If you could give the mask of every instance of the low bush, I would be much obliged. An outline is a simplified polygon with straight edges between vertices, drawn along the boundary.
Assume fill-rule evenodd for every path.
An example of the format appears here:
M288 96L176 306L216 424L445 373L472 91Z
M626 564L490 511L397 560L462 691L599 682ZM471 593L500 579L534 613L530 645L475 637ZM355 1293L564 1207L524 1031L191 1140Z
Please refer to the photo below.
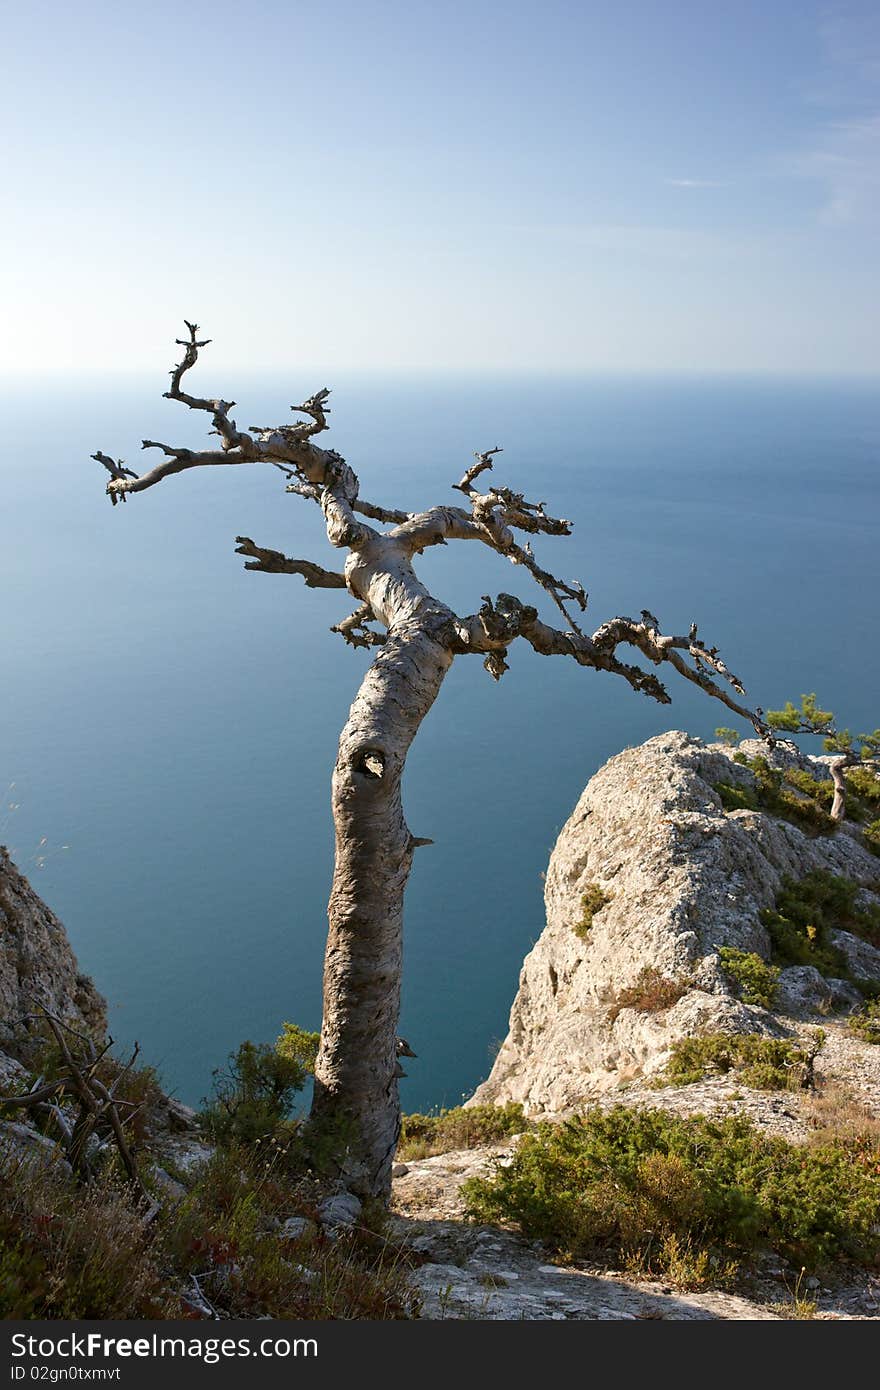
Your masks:
M816 781L804 770L773 768L764 756L749 758L744 754L736 753L733 761L749 768L754 776L754 784L745 786L721 782L714 784L725 810L749 809L762 811L790 821L810 835L832 835L838 827L828 814L834 789L830 780Z
M846 879L824 870L815 870L799 881L784 877L774 909L762 909L760 916L771 938L774 962L782 966L813 965L825 976L848 978L847 958L830 940L831 930L845 930L880 946L880 906L858 906L858 886Z
M184 1316L182 1304L168 1283L153 1237L123 1184L109 1177L78 1186L59 1166L45 1167L7 1155L0 1162L0 1318L88 1319L173 1318Z
M298 1174L283 1143L276 1138L253 1145L232 1144L217 1151L195 1187L165 1221L160 1238L171 1275L185 1290L196 1275L200 1290L225 1318L267 1317L285 1319L393 1319L417 1316L419 1302L408 1280L409 1260L384 1230L381 1222L371 1224L368 1220L330 1240L311 1223L321 1194L320 1185ZM280 1238L279 1229L290 1215L305 1216L307 1224L302 1234L292 1241Z
M798 1090L811 1083L813 1059L826 1038L822 1030L816 1030L813 1047L804 1048L789 1040L763 1037L755 1034L736 1034L714 1033L680 1039L672 1047L669 1062L658 1084L683 1086L693 1084L708 1076L734 1074L738 1082L761 1090Z
M850 1031L856 1036L864 1041L880 1046L880 1000L875 999L866 1003L855 1013L848 1020Z
M724 726L720 726L715 729L715 736L717 740L729 747L736 747L743 736L737 730Z
M573 925L574 932L582 939L586 939L595 917L611 900L611 895L607 894L597 883L587 885L581 899L582 916L578 922Z
M755 1005L768 1009L772 1008L776 995L780 970L764 962L760 956L753 952L744 952L735 948L721 946L718 951L723 968L735 984L739 996L744 1003Z
M687 993L693 982L689 979L676 980L664 975L653 966L645 966L634 983L618 993L608 1013L609 1022L614 1022L623 1009L630 1008L646 1013L660 1012L673 1006Z
M297 1055L284 1055L274 1046L245 1041L231 1054L225 1071L215 1070L214 1093L200 1116L207 1134L217 1143L227 1144L233 1141L249 1144L288 1132L294 1097L304 1086L309 1072Z
M503 1106L483 1105L442 1110L434 1114L412 1114L403 1116L401 1134L397 1157L401 1161L413 1160L459 1149L465 1149L503 1140L529 1128L521 1104L509 1102Z
M609 1110L594 1109L562 1125L543 1124L522 1138L511 1162L465 1184L463 1191L470 1217L483 1222L514 1222L529 1238L543 1240L569 1257L604 1255L635 1270L674 1279L685 1287L722 1282L757 1249L771 1248L801 1264L816 1265L849 1257L870 1262L880 1256L880 1151L875 1141L838 1141L801 1147L760 1133L745 1117L683 1118L660 1110L615 1107Z

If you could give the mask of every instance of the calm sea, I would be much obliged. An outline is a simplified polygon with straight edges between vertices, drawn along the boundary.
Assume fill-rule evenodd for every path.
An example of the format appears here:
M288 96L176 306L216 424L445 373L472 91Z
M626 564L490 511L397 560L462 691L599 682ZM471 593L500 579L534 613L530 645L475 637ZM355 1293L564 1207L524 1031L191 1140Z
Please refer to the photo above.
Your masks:
M29 382L3 388L0 493L4 673L0 694L0 789L4 789L0 834L64 921L81 962L109 998L114 1036L137 1040L183 1099L197 1103L210 1087L211 1071L241 1039L272 1040L286 1018L316 1029L332 846L328 798L337 735L368 658L327 631L347 611L345 595L307 590L297 578L245 573L233 551L235 535L333 565L316 507L287 494L275 469L227 469L180 476L111 510L95 448L139 462L142 436L199 444L206 421L160 399L161 381L120 379ZM854 730L880 723L880 645L877 640L880 413L876 386L864 381L709 379L357 379L336 382L331 443L352 461L368 498L408 509L457 498L450 489L477 448L504 445L495 476L576 523L572 538L536 541L538 559L588 588L592 623L647 607L679 632L695 617L764 707L813 690ZM669 673L673 707L655 706L615 679L521 649L498 686L475 660L458 660L410 755L405 798L412 831L436 842L418 855L408 897L403 1032L417 1053L402 1095L408 1109L455 1103L485 1075L505 1027L522 959L542 929L542 872L557 833L587 779L613 752L673 726L708 736L729 714ZM524 575L480 547L457 546L424 555L420 573L458 612L474 612L482 594L507 590L534 599ZM237 381L239 422L285 420L292 391L307 392L323 382Z

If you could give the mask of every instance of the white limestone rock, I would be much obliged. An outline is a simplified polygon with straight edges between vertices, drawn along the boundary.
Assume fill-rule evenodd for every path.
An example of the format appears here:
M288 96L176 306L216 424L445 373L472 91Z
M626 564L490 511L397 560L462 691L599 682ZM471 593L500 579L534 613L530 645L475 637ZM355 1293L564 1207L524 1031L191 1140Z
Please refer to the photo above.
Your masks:
M741 1003L721 963L717 948L727 945L768 958L771 944L758 913L773 906L784 875L799 878L818 868L850 878L874 901L880 884L880 863L846 827L833 836L808 837L795 825L752 810L725 811L715 783L753 786L752 771L733 761L733 750L705 743L685 733L670 731L613 757L588 783L552 852L545 883L546 927L524 963L506 1037L488 1079L477 1090L470 1103L520 1101L530 1115L563 1113L582 1102L661 1071L676 1039L706 1031L785 1033L785 1009L797 1018L856 1000L853 988L787 972L776 1013ZM681 1000L663 1012L613 1007L649 964L683 987ZM880 951L842 931L834 936L856 976L880 980ZM828 769L818 761L755 742L742 745L747 755L762 754L780 766L793 762L822 779ZM610 898L583 933L576 929L583 917L583 896L596 884Z

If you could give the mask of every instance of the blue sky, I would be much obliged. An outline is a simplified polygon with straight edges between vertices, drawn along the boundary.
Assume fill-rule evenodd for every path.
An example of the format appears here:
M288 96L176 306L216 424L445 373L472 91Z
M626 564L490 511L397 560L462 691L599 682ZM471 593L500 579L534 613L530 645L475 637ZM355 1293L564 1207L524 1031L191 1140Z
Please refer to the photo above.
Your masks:
M3 5L3 215L0 221L0 304L7 327L0 349L6 370L163 368L181 316L195 316L215 340L218 369L633 370L844 372L880 371L877 307L880 212L880 10L875 3L816 3L811 0L628 0L574 3L482 0L249 3L9 3Z

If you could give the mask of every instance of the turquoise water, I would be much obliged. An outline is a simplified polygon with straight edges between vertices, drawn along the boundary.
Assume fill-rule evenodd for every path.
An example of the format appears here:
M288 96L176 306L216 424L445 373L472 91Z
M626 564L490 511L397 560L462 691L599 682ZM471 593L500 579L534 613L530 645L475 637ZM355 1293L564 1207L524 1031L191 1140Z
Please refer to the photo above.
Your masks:
M295 577L246 574L233 551L235 534L333 566L316 507L287 494L275 469L223 469L179 476L113 510L103 495L105 474L88 456L98 447L137 464L143 435L193 445L203 440L204 420L160 399L161 380L30 382L4 389L0 491L4 677L0 694L0 788L14 783L1 836L65 922L81 961L109 998L114 1035L139 1042L182 1098L197 1102L209 1087L211 1070L241 1038L272 1039L284 1019L318 1027L325 907L333 858L328 786L338 732L369 656L347 649L327 628L347 611L345 595L307 590ZM666 629L684 630L694 617L765 708L812 689L853 728L876 727L878 718L877 568L880 405L870 382L721 379L359 379L335 383L332 442L359 472L365 497L405 508L456 500L450 489L477 448L505 445L496 476L576 523L572 538L536 540L538 558L560 575L580 578L590 593L592 623L649 606ZM458 660L410 755L405 796L410 827L436 843L418 854L408 897L403 1032L419 1055L402 1090L407 1109L454 1103L488 1072L493 1045L503 1036L522 958L542 929L541 874L556 835L588 777L616 750L674 726L707 736L730 715L669 673L673 707L659 707L609 677L522 648L497 687L476 660ZM480 547L461 545L425 554L419 571L437 593L464 613L501 589L535 600L524 575ZM287 404L322 382L238 381L239 423L287 418Z

